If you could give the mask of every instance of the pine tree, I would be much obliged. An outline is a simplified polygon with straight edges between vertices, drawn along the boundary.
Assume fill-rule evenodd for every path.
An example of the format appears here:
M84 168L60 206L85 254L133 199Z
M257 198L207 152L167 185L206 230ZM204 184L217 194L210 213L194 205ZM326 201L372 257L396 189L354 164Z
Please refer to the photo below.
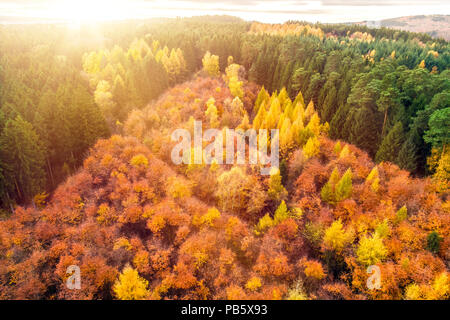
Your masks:
M320 143L316 136L312 136L314 137L310 137L307 142L303 149L303 153L305 158L306 159L310 158L316 155L320 152Z
M305 104L303 96L301 91L299 91L296 97L293 102L294 108L299 104L302 108L305 108Z
M323 187L321 191L321 196L322 200L326 202L331 204L335 204L336 202L336 198L335 193L336 185L339 181L339 173L337 167L335 167L328 181Z
M14 193L19 201L27 201L42 190L45 185L45 151L42 146L42 142L30 123L22 119L21 115L15 118L8 120L0 138L0 159L7 164L5 173L4 174L8 181L11 181L15 190L10 193Z
M280 172L280 170L273 167L270 173L269 184L268 195L271 199L275 201L279 201L284 200L287 196L287 192L283 185L281 181L282 179Z
M259 92L256 100L254 106L254 107L253 111L256 115L259 111L260 106L264 103L266 106L270 99L270 97L269 93L265 90L264 86L262 86Z
M398 153L405 140L405 138L402 123L398 121L393 128L389 132L383 140L381 145L376 154L375 160L378 162L387 161L391 162L396 163L398 157Z
M336 199L338 202L349 198L351 196L352 192L352 173L350 167L344 174L337 184L336 185L335 195Z
M253 121L253 129L257 130L262 128L262 126L266 117L267 112L266 111L265 103L263 102L260 107L259 106L258 112Z

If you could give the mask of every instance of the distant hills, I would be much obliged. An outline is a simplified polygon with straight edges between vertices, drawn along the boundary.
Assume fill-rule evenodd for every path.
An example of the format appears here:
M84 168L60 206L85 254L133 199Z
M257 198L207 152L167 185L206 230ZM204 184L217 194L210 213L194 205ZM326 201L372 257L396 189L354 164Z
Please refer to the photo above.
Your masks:
M356 23L360 25L366 25L369 27L384 27L406 31L425 33L435 38L443 38L448 41L450 41L450 15L419 15L415 16L410 16L374 21L365 21Z

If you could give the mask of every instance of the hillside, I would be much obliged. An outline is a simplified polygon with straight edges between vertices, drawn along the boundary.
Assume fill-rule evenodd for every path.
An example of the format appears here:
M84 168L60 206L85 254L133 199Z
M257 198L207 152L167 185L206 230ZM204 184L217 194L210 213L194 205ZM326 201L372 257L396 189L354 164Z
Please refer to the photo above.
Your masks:
M370 27L384 27L406 31L414 32L419 33L425 33L435 38L442 38L450 42L450 15L420 15L418 16L409 16L396 18L377 21L363 22L359 24L365 24Z
M0 222L0 298L7 299L246 299L389 299L413 298L441 299L448 296L449 208L429 180L414 179L391 163L375 165L366 153L351 145L328 139L326 126L319 126L317 113L312 104L305 105L300 92L294 104L283 92L271 96L261 90L257 97L256 85L243 84L244 103L239 107L226 82L219 78L199 77L168 91L158 100L143 110L132 113L125 125L128 137L115 136L98 142L84 161L83 167L58 188L47 205L41 209L18 208L8 220ZM212 104L216 106L220 126L239 122L240 112L252 115L254 129L263 108L268 108L264 122L284 118L300 124L299 140L285 140L281 149L287 164L266 178L251 166L174 165L166 158L169 147L160 135L177 127L188 127L193 116L208 123ZM68 290L65 285L66 268L71 265L79 265L84 278L82 290ZM381 290L369 290L365 285L367 279L366 266L378 264L384 277ZM430 242L434 233L446 240L440 244ZM278 103L282 114L273 113ZM317 141L312 148L310 141Z
M0 25L0 299L278 299L301 300L326 299L409 299L448 300L450 296L450 167L450 110L449 43L423 34L353 25L327 25L292 22L281 24L248 23L239 19L208 17L105 23L74 30L61 25ZM81 286L73 288L73 281L79 267Z

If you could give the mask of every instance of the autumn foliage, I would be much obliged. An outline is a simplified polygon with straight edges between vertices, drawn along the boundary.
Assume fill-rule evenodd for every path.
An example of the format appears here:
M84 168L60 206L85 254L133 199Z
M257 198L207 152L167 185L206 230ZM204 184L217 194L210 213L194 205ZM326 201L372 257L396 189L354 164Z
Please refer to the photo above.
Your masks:
M83 167L58 188L41 207L18 207L12 216L0 222L0 299L449 299L449 261L450 204L430 179L416 179L389 162L375 164L366 153L352 145L327 138L327 124L321 124L313 102L305 104L301 92L293 102L283 90L272 95L239 77L232 67L229 71L230 78L200 77L174 87L144 109L132 111L123 127L127 136L115 135L106 140L99 140L84 161ZM173 165L170 159L171 142L170 133L176 128L189 127L194 119L224 127L237 128L246 116L249 127L280 129L283 133L282 168L262 177L255 166ZM71 265L79 265L83 282L81 290L68 290L66 268ZM371 290L366 286L368 265L379 265L382 279L380 290ZM205 61L209 69L214 62L209 55Z

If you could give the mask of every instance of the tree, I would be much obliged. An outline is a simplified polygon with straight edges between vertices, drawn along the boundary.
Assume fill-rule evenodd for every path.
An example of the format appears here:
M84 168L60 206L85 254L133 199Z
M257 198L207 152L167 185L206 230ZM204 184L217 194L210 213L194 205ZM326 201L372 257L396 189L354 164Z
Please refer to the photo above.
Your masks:
M375 160L378 162L387 161L394 163L397 163L398 153L401 147L405 140L405 138L402 123L398 121L396 124L389 132L383 140L381 145L376 154Z
M322 200L326 202L331 204L335 204L336 200L335 189L336 191L336 185L339 181L339 173L337 167L335 167L328 181L323 187L321 191L321 196Z
M358 248L356 253L358 262L359 262L365 266L373 265L382 261L386 257L388 252L386 248L383 243L383 240L377 232L371 237L364 236L359 242Z
M349 231L344 231L342 223L340 219L333 222L332 224L325 232L323 240L323 243L326 249L333 250L337 252L341 252L345 247L346 245L350 243L353 237L352 233Z
M127 265L119 276L119 278L114 285L113 290L117 298L121 300L141 300L149 296L149 292L147 289L148 285L148 281L143 278L141 278L136 270Z
M351 196L352 192L352 173L350 167L344 174L337 184L336 183L335 197L337 202L347 199Z
M398 223L406 219L407 219L407 207L405 206L403 206L397 211L396 216L396 222Z
M437 254L439 253L440 249L440 245L443 239L436 231L433 231L429 233L427 237L427 249L431 252Z
M207 107L205 114L209 119L209 124L211 128L218 128L219 126L218 113L217 109L215 105L215 100L212 96L206 103Z
M212 54L208 51L207 51L202 60L203 67L207 74L213 77L216 77L220 75L219 61L219 57L215 55L210 55Z
M316 136L312 136L314 137L310 137L307 142L303 149L303 154L306 160L307 159L308 159L315 156L316 155L320 152L320 143Z
M322 264L320 262L312 260L309 260L304 262L305 269L304 270L306 276L312 278L319 280L323 279L325 276L325 272L324 272Z
M45 151L42 146L40 139L33 128L31 124L24 120L20 115L15 118L7 121L0 139L0 157L7 165L5 173L5 177L14 184L16 199L21 201L25 200L29 200L43 189L46 180L45 175Z
M281 201L285 199L287 195L287 192L281 182L282 178L280 173L280 169L272 168L270 172L269 183L269 188L267 192L270 199L274 200L275 201Z
M424 141L431 144L434 148L443 148L443 154L445 151L445 146L449 143L450 139L450 107L434 111L430 118L428 124L430 129L426 131L425 130Z
M229 171L224 172L219 176L217 180L218 184L216 194L218 198L221 205L222 210L225 211L239 212L245 208L247 204L247 199L250 188L250 182L249 178L245 172L241 167L235 166Z

